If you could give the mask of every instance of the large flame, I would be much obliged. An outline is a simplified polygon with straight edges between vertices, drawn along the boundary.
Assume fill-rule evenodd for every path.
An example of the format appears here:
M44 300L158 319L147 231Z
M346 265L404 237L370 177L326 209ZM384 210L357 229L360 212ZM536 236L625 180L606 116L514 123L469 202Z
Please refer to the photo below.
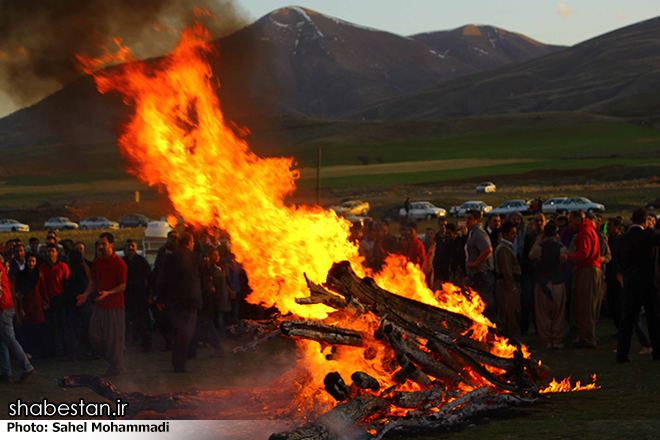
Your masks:
M303 318L327 319L332 309L323 305L297 305L294 299L310 295L303 274L316 283L323 283L333 263L348 259L358 276L372 276L381 287L394 293L465 315L473 319L473 337L487 343L494 355L512 357L516 348L506 339L489 334L489 328L495 326L483 316L484 304L476 293L467 298L456 286L444 285L442 291L434 292L427 287L421 270L401 257L390 257L383 271L375 275L364 268L356 246L348 240L350 223L333 212L317 207L288 206L283 200L294 191L298 172L292 169L293 158L260 158L250 151L239 130L224 118L215 89L217 85L205 57L215 51L208 33L200 24L182 33L181 40L174 52L158 61L142 62L134 60L119 39L114 40L119 49L115 55L108 55L102 60L78 59L87 71L121 60L123 65L95 72L97 87L101 92L118 91L136 109L119 140L119 148L129 164L129 171L148 184L166 190L176 213L188 222L201 227L217 226L225 229L231 236L232 250L245 269L253 292L247 299L251 303L277 307L283 314L291 313ZM319 343L304 341L299 343L319 385L329 371L337 371L347 378L354 371L361 370L381 380L383 385L390 386L392 352L381 342L366 336L371 356L365 356L365 348L339 347L334 363L326 360L330 348L319 350ZM374 316L365 314L359 322L351 321L350 326L370 336L379 324ZM478 386L486 384L485 380L469 372ZM317 389L307 389L311 397L320 398ZM341 322L329 322L341 326Z

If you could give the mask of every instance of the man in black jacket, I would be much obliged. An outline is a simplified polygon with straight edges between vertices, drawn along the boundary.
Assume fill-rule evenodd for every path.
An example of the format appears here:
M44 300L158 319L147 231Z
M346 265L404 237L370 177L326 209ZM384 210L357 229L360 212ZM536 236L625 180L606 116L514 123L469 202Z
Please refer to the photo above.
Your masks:
M177 250L166 256L158 280L159 301L165 304L166 312L175 330L172 354L172 362L175 372L186 372L185 366L190 342L194 334L198 309L202 307L201 283L202 263L202 258L200 254L193 251L195 243L193 236L185 231L179 238Z
M619 338L616 358L617 362L630 362L629 352L633 327L638 318L641 307L644 306L646 313L647 324L654 360L660 360L660 319L657 292L653 284L654 266L654 260L651 256L651 248L660 245L660 235L653 230L646 230L648 220L646 210L641 208L633 212L632 219L633 224L628 232L621 237L618 250L619 278L623 285L623 310L619 328Z
M125 244L123 259L127 266L127 283L125 293L126 320L127 324L127 339L135 338L136 332L141 341L141 348L143 352L147 352L151 350L152 344L152 338L149 328L149 298L150 294L149 283L151 275L151 269L147 260L142 256L137 253L137 242L133 239L129 238Z

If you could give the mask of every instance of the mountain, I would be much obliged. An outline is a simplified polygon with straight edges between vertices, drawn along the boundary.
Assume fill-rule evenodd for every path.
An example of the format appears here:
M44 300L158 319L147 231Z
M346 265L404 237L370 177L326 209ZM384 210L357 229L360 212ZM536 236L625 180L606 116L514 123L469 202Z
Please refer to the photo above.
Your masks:
M388 119L457 117L503 113L551 111L581 111L600 112L621 115L635 112L634 106L641 101L648 110L658 107L647 98L660 89L660 17L632 25L597 37L567 49L525 62L510 64L496 69L456 78L418 92L372 105L346 116L352 118Z
M565 46L549 45L541 43L521 34L507 31L496 27L485 25L467 25L452 30L422 33L410 37L424 44L439 53L449 55L479 71L490 70L507 64L525 61L552 53L565 48Z

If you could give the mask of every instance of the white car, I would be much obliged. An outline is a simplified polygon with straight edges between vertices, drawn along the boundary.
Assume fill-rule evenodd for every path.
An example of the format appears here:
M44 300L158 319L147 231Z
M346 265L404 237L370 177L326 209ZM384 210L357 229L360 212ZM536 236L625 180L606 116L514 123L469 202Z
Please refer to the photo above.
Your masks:
M486 214L490 212L493 208L492 206L488 205L482 201L469 201L464 203L463 203L457 211L456 214L457 217L464 217L469 210L479 210L482 214Z
M80 229L84 230L93 229L118 229L119 225L117 222L111 221L104 217L90 217L80 222Z
M12 219L0 219L0 232L28 232L30 229L28 225L20 223L16 220Z
M428 220L435 218L446 216L446 210L435 206L429 202L425 201L418 202L412 202L410 205L410 210L407 214L405 208L400 208L399 213L401 217L406 217L412 220L420 220L424 219Z
M595 203L588 199L584 197L569 197L560 202L556 204L556 212L562 214L567 214L573 211L581 210L586 213L603 212L605 211L605 206L601 204Z
M531 213L529 203L524 200L521 199L517 200L511 200L504 202L498 207L490 211L489 214L508 215L517 212L519 212L524 215L527 215Z
M562 211L558 211L558 207L566 200L566 197L554 197L544 201L542 205L541 210L544 214L550 214L559 213Z
M44 225L45 229L50 230L59 230L74 229L78 229L79 225L71 221L65 217L51 217Z
M496 192L496 186L494 183L490 182L482 182L477 186L476 191L478 193L491 193Z

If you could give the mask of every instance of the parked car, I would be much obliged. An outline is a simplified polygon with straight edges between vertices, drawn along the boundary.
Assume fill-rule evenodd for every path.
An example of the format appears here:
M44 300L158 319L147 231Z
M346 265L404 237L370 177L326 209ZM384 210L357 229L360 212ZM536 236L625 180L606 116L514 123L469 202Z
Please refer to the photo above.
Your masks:
M119 228L119 224L117 222L111 221L104 217L90 217L80 222L80 229L84 230L93 229L115 229Z
M486 214L490 212L493 208L492 206L488 205L482 201L469 201L462 204L456 212L456 217L465 217L467 210L475 210L473 209L479 210L482 214Z
M0 219L0 232L28 232L30 229L28 225L20 223L16 220L12 219Z
M489 214L508 215L512 213L519 212L524 215L528 215L532 213L532 211L529 202L521 199L516 200L511 200L504 202L498 207L490 211Z
M445 209L437 207L426 201L420 201L410 203L410 210L407 214L404 207L400 208L399 213L400 217L406 217L412 220L420 220L424 219L428 220L435 218L446 216L447 213Z
M482 182L477 186L476 191L478 193L489 193L496 192L496 186L494 183L490 182Z
M648 209L659 209L660 207L660 198L657 198L646 203L645 207Z
M605 212L605 206L601 204L595 203L588 199L584 197L570 197L560 202L556 206L556 212L562 214L566 214L573 211L581 210L586 213L601 212Z
M563 203L566 199L566 197L554 197L550 198L543 202L541 210L544 214L552 214L562 212L557 209L559 205Z
M369 203L356 200L351 200L343 202L341 205L336 206L332 206L328 209L335 211L339 216L345 216L351 214L357 216L363 215L363 216L368 214L370 208Z
M119 228L132 227L147 227L150 220L149 218L141 214L130 214L123 217L119 220Z
M59 230L78 229L79 225L73 222L66 217L53 217L46 221L44 225L45 229L50 230Z

